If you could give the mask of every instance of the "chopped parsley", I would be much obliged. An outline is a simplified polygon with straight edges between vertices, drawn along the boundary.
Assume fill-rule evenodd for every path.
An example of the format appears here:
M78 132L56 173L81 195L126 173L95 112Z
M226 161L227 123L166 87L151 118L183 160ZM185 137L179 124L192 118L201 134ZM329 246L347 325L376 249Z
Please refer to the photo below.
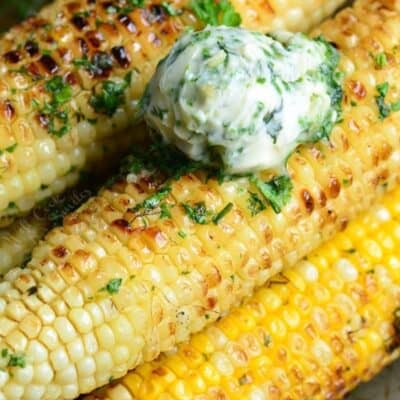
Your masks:
M373 56L376 68L381 69L382 69L387 65L388 61L386 54L384 52L380 52L382 53L379 53L374 56Z
M0 150L0 156L4 154L5 152L9 153L13 153L17 147L19 145L16 143L14 144L10 146L9 146L3 150Z
M51 101L44 104L43 108L39 110L40 114L47 119L46 125L49 133L57 137L62 137L70 131L71 127L69 123L68 109L63 106L72 99L72 89L70 85L64 81L61 76L56 76L46 82L45 87L46 91L51 95ZM37 106L37 101L33 104Z
M178 231L178 236L179 236L184 239L185 238L187 237L187 233L185 231L181 230Z
M229 0L222 0L218 2L214 0L192 0L190 3L190 7L198 18L206 25L211 25L215 26L220 25L232 26L233 27L241 25L241 17L239 13L237 13Z
M386 97L389 90L389 86L388 82L384 82L384 83L377 85L376 88L378 94L375 97L376 103L378 107L380 119L384 119L388 117L392 112L400 111L400 101L392 103L386 103Z
M109 293L111 295L118 293L122 284L122 278L114 278L116 279L111 279L106 285L104 288L100 289L100 291L105 291Z
M252 216L254 216L258 214L262 211L266 209L266 205L264 203L260 198L258 194L253 192L249 192L249 197L247 201L247 205L250 212Z
M9 359L7 366L10 367L14 367L25 368L26 366L26 359L24 355L10 354Z
M164 203L163 202L160 206L161 211L160 214L160 218L163 219L167 219L171 218L171 214L170 209L168 204Z
M73 64L78 67L83 67L91 73L96 76L101 76L106 71L110 71L113 66L113 61L112 56L104 52L98 52L89 60L86 56L83 58L73 60Z
M92 96L90 100L90 104L96 112L109 116L113 116L119 107L123 104L125 100L124 95L125 90L128 88L130 81L130 75L127 75L124 80L119 82L108 80L102 82L102 86L100 92Z
M186 203L181 205L182 206L184 210L191 220L198 224L203 225L207 224L208 222L208 217L211 213L208 211L204 202L199 202L197 203L196 203L192 206Z
M252 181L261 193L269 203L273 209L276 214L281 213L282 209L289 201L291 196L291 192L293 188L293 184L288 176L283 175L281 176L277 176L268 182L264 182L257 178L252 178Z
M21 354L14 354L10 352L7 348L3 348L1 351L1 357L4 359L8 359L7 366L8 367L14 367L25 368L26 366L26 360L25 355Z
M159 203L161 203L171 192L171 187L164 187L156 193L152 195L146 199L141 203L135 206L131 211L136 212L142 210L146 212L153 210L163 205Z
M182 10L178 9L177 9L171 4L165 1L163 3L162 1L162 6L167 13L168 15L172 16L176 16L182 14Z
M217 224L232 210L233 206L233 203L230 202L218 213L212 218L212 221L215 223L213 224Z

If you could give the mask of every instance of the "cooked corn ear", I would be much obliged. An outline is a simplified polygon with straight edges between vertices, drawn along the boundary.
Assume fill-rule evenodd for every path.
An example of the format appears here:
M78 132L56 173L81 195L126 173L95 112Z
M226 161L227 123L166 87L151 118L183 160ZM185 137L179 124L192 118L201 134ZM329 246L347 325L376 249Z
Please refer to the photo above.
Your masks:
M74 170L67 176L54 182L52 186L47 188L41 204L37 207L27 216L19 218L10 225L0 230L0 275L4 275L12 268L20 266L30 259L32 250L56 222L58 225L62 217L76 209L85 201L96 192L95 188L99 187L99 179L104 180L104 176L109 176L111 170L118 166L122 149L128 149L132 144L132 135L125 134L93 144L88 150L88 160L85 173ZM135 129L135 139L136 145L142 141L145 132L139 124ZM91 180L89 183L86 178L82 180L82 175L86 176L88 172ZM75 185L74 187L65 193L66 187ZM47 199L50 193L54 194L51 198ZM57 214L57 221L52 217Z
M347 229L299 263L291 270L277 276L233 312L180 346L174 351L140 367L85 399L90 400L149 400L216 399L321 400L339 400L360 382L371 378L399 355L400 334L400 259L397 251L400 241L400 188L393 193L386 195L380 204L364 216L351 223Z
M53 194L50 189L56 180L64 186L70 184L69 170L83 170L87 163L89 149L107 137L124 135L124 129L135 120L137 102L158 62L167 52L178 36L188 27L199 27L203 24L198 21L186 1L175 1L164 5L149 2L142 8L131 4L142 4L123 0L107 1L69 1L59 0L44 9L35 17L14 28L1 39L0 46L2 57L0 61L0 215L7 223L10 217L26 212L35 206L40 200ZM282 6L280 1L261 3L257 0L234 1L234 5L241 14L244 26L266 31L275 28L307 29L342 4L344 0L317 0L306 2L293 0Z
M225 314L285 267L292 266L341 229L360 212L366 210L386 191L396 185L400 171L399 140L400 113L393 108L385 119L379 113L375 84L387 81L385 104L395 104L398 85L399 57L393 50L400 42L400 15L375 2L359 1L355 7L326 25L321 31L332 41L331 33L341 29L353 39L340 44L344 82L343 122L335 127L329 141L303 145L289 158L287 168L290 179L290 194L279 211L271 206L259 188L258 182L277 183L268 171L254 179L247 177L231 177L203 170L166 148L155 146L127 159L119 176L95 197L65 219L62 226L51 231L34 250L32 259L25 269L11 270L0 285L0 347L6 355L2 364L0 394L9 399L43 398L48 399L69 399L108 383L110 377L119 378L129 370L171 349ZM387 55L388 63L378 65L371 53L377 47ZM343 27L342 20L345 16L350 22Z

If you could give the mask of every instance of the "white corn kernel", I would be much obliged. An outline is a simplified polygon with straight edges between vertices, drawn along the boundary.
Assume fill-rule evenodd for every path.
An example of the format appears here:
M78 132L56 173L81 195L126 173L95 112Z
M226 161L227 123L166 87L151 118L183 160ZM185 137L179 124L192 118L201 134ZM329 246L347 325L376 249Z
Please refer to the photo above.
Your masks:
M133 398L132 396L125 386L121 385L117 385L117 386L113 388L107 393L110 399L111 400L132 400Z
M15 175L8 180L4 182L5 187L9 197L9 201L14 201L23 195L24 195L24 185L22 180L20 176L19 175Z
M7 383L9 378L9 374L4 370L0 369L0 388L3 388L6 383Z
M115 340L114 335L112 330L108 325L104 324L97 328L96 329L96 335L100 348L106 349L111 349L113 348L115 344Z
M59 337L64 343L68 343L72 341L77 335L77 333L74 327L69 320L65 317L58 317L54 322L54 326L57 332Z
M46 304L43 304L39 309L37 312L37 316L40 318L43 323L43 324L48 325L54 322L55 318L56 317L54 312L51 307Z
M49 138L46 139L35 141L34 148L38 161L44 161L53 159L56 153L56 148L55 144L53 140Z
M91 355L95 354L98 350L98 343L94 334L94 333L91 332L83 336L83 340L85 348L86 353L87 355Z
M37 166L37 170L42 184L47 185L51 184L56 178L57 174L56 170L52 161L42 163Z
M25 385L29 384L33 380L34 372L32 365L27 365L23 368L14 368L13 373L13 378L18 384Z
M67 399L71 399L75 398L79 396L79 389L77 384L69 384L71 385L64 386L62 389L62 397Z
M36 169L30 169L32 170L27 171L21 175L22 184L24 185L26 195L34 192L40 188L41 182L40 177Z
M99 371L108 371L112 369L113 367L113 361L112 357L110 353L106 351L101 351L94 355L94 357L96 362L96 370Z
M77 364L77 370L79 377L85 377L94 376L94 375L96 371L96 363L93 357L86 357L82 359Z
M59 341L57 333L52 327L44 327L41 332L39 336L39 340L50 350L53 350L57 348L59 344Z
M77 380L77 373L76 369L74 365L71 364L61 370L57 371L55 377L55 382L63 386L74 384Z
M67 353L63 347L60 347L50 353L50 359L52 366L55 371L66 369L70 362L69 358Z
M11 381L7 383L3 389L3 392L7 400L17 400L21 399L24 393L24 387L15 383Z
M18 167L18 170L22 172L25 171L34 170L34 168L36 164L37 159L36 158L36 154L33 148L31 147L18 146L15 151L14 154L14 159Z
M62 153L58 153L54 160L54 166L56 170L58 176L63 176L69 171L71 167L71 163L69 158L67 154Z
M47 362L43 362L43 363L35 365L34 372L33 382L37 384L44 385L46 385L50 383L53 379L54 375L54 371L50 364Z
M41 385L37 385L31 384L26 387L24 399L27 400L39 400L43 399L43 396L45 392L45 386Z
M85 310L90 314L93 325L94 326L98 326L104 322L104 320L102 312L100 308L101 307L98 307L96 303L90 303L85 306Z
M83 309L79 308L81 309L72 309L69 314L69 317L72 323L75 327L79 333L87 333L91 331L93 326L90 314Z
M82 359L85 355L85 351L84 344L81 338L79 337L78 337L71 342L67 344L67 350L70 358L72 362L77 362Z

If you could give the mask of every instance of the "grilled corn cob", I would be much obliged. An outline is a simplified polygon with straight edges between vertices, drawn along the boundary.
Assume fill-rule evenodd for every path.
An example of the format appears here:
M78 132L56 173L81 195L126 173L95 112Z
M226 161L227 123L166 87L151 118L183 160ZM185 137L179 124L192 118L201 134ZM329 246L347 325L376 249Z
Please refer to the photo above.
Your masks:
M291 182L290 201L278 209L280 201L268 205L254 180L247 177L216 177L192 163L179 159L179 155L156 146L137 157L128 158L118 178L74 213L65 218L63 226L51 231L35 249L27 268L11 270L0 286L0 349L4 349L0 394L7 399L33 398L68 399L89 391L125 374L128 370L169 350L226 313L282 269L293 265L335 233L397 183L400 166L398 132L400 116L394 105L384 119L381 115L375 85L385 78L388 88L383 100L385 105L395 103L399 59L392 47L400 43L400 15L374 2L364 0L326 26L322 31L327 36L342 26L341 19L351 17L351 23L342 28L353 39L340 44L343 72L347 75L344 82L343 122L334 128L329 141L303 145L289 158L287 167ZM371 55L370 40L386 55L387 63L379 62ZM258 182L272 178L266 171L258 177ZM275 189L281 185L272 179Z
M399 355L400 335L400 260L397 250L400 239L400 189L388 195L375 209L350 224L348 228L290 270L276 277L232 313L182 345L175 351L139 368L90 396L86 400L193 399L242 399L297 400L342 399L346 393L363 380L368 380Z
M196 18L186 1L178 1L162 4L148 3L145 8L140 8L141 1L133 2L122 0L107 2L76 1L70 2L59 0L5 35L0 42L1 59L0 66L0 217L6 218L28 211L41 199L52 194L41 187L51 187L56 180L69 184L68 172L72 168L79 170L85 167L89 147L110 136L125 135L124 130L134 118L137 100L140 96L157 63L184 29L203 25ZM257 0L234 1L235 6L242 16L243 26L265 30L284 27L298 30L305 29L333 11L343 0L317 0L306 3L298 0L287 2L261 3Z
M10 269L24 264L29 259L32 250L50 228L62 221L62 217L77 208L92 195L96 193L100 179L104 180L104 176L109 176L111 170L117 166L122 149L130 147L134 141L137 145L143 139L145 131L139 124L135 129L135 135L123 135L119 137L106 140L95 144L88 149L88 156L87 171L91 180L81 178L82 171L73 170L68 176L68 187L80 182L66 193L63 192L66 188L64 179L55 181L52 187L46 189L46 194L53 193L52 199L44 200L42 204L27 216L17 219L12 225L0 230L0 275L4 275ZM56 222L52 216L57 215Z

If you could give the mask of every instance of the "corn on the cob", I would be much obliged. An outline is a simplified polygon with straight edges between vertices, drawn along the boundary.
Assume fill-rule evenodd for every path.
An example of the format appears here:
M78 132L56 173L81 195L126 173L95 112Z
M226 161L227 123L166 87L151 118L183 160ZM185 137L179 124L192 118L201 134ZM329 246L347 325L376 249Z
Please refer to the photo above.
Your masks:
M114 382L85 399L90 400L107 400L240 399L269 400L340 399L359 382L369 379L399 355L400 335L400 259L397 251L400 241L400 188L386 196L382 203L363 217L352 222L347 229L299 263L291 270L279 275L236 310L168 355L161 356L158 360L142 365L122 379Z
M27 216L16 220L12 225L6 228L0 229L0 275L3 275L12 268L20 266L29 260L32 250L54 224L52 215L57 214L57 223L67 214L73 211L94 194L99 186L99 179L110 174L110 170L117 166L122 149L128 148L133 142L140 143L144 135L143 127L137 125L133 141L133 135L123 135L94 144L88 150L87 172L94 181L88 182L79 179L82 172L73 170L69 175L69 186L79 181L79 185L67 193L63 193L65 189L64 180L56 181L51 188L47 188L47 193L59 194L58 196L54 196L49 200L45 200L43 205L39 206Z
M183 30L188 27L200 26L186 1L176 1L166 6L156 3L148 3L144 9L130 5L142 3L119 0L105 2L84 0L69 2L58 0L31 19L13 29L1 39L0 86L0 217L17 215L30 209L42 198L52 194L42 189L43 185L50 187L57 180L69 183L68 171L72 168L80 170L86 165L88 147L111 135L115 137L121 133L134 118L136 103L157 64ZM262 30L283 27L299 30L308 28L341 4L343 0L310 1L305 4L301 0L286 1L284 7L279 3L261 3L257 0L234 1L238 10L243 16L243 25Z
M342 68L347 74L344 84L346 101L343 106L343 122L334 129L328 142L303 145L287 161L293 188L290 202L277 214L259 198L253 181L245 177L222 182L191 164L182 163L163 149L146 152L145 169L138 159L128 159L120 179L65 219L63 226L52 231L34 251L32 260L24 270L12 270L0 286L0 349L4 348L3 368L0 395L8 399L33 398L71 398L124 375L128 370L169 350L221 316L286 266L291 266L348 223L357 213L368 208L385 190L395 186L400 168L398 132L400 114L395 110L384 119L379 116L373 84L384 78L390 86L384 104L394 104L398 77L399 58L392 47L400 43L400 15L377 4L364 0L351 10L353 25L343 27L354 39L341 45ZM385 53L387 62L378 66L375 55L371 57L371 40ZM341 25L342 14L323 31L327 36ZM159 169L152 170L149 161L159 153L163 156L155 161ZM24 369L16 364L15 357L23 359ZM170 175L168 186L163 180Z

